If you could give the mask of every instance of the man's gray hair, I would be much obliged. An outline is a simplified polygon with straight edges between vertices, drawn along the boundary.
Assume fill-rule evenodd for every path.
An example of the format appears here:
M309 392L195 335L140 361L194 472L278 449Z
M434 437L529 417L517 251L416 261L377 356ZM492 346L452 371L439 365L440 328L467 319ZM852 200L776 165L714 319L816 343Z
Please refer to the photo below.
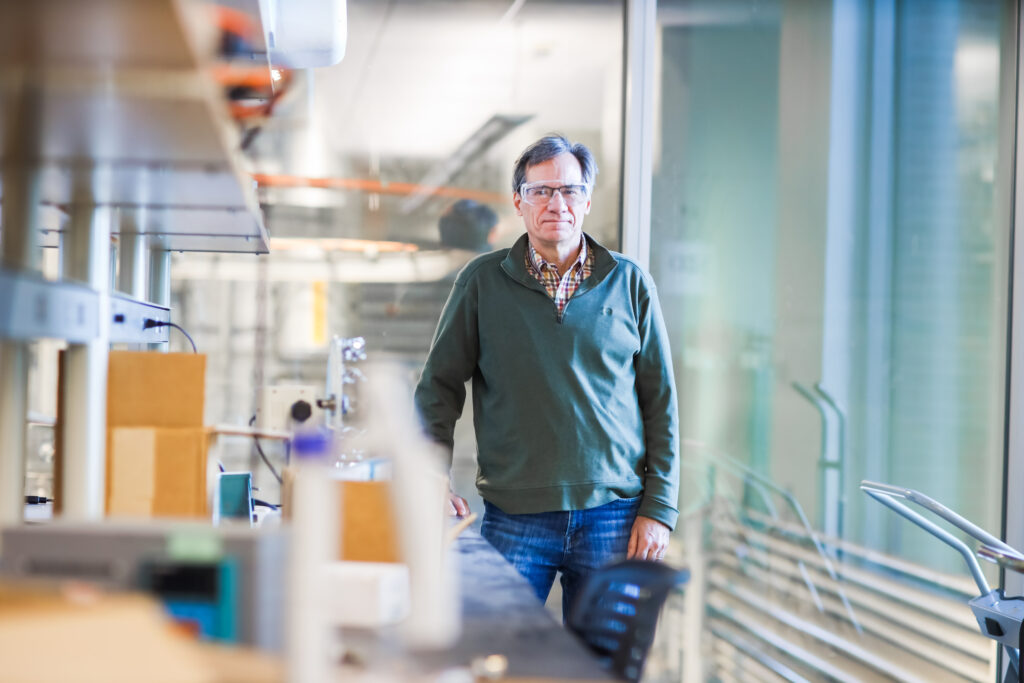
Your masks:
M576 158L580 165L582 173L582 180L589 190L593 188L594 180L598 170L594 157L590 150L583 143L573 143L563 136L559 135L550 135L540 139L524 150L515 163L513 177L513 192L518 193L525 180L527 168L547 161L564 153L570 153Z

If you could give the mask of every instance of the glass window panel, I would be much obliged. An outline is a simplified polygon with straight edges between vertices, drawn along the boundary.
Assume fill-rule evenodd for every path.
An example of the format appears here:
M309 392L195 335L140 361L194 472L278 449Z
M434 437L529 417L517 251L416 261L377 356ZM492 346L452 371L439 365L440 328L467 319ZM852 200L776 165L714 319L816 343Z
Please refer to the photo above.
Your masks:
M695 514L712 498L729 499L728 515L709 518L714 540L772 518L808 541L797 514L781 492L790 492L824 542L829 563L865 572L867 582L893 581L943 593L971 624L964 597L975 589L960 555L860 492L862 478L920 489L998 536L1002 506L1011 154L1014 70L1011 4L993 0L897 0L891 3L677 0L659 3L658 87L659 123L652 212L651 263L673 342L686 466L681 505ZM830 632L850 635L851 614L871 614L854 586L846 593L801 589L802 573L829 584L823 556L818 569L759 560L760 552L783 552L793 540L764 527L759 542L737 540L736 568L759 596L785 609L822 608L830 617L810 621ZM917 673L975 667L985 675L986 655L970 662L923 660L909 666ZM726 598L710 588L705 602L712 615ZM874 651L885 658L906 643L880 644ZM851 656L840 661L853 673L867 664ZM755 487L743 468L765 479ZM797 586L784 595L778 582ZM878 635L865 625L865 642Z
M525 146L547 133L558 132L591 146L600 169L585 229L610 248L618 249L621 184L623 5L617 1L532 1L348 0L348 53L338 66L292 73L292 82L247 150L259 172L276 178L263 183L261 195L273 253L261 258L192 254L175 261L172 282L176 317L208 355L207 422L245 423L252 415L259 386L279 384L323 385L328 341L332 335L366 337L368 353L406 364L411 378L419 371L456 272L476 253L442 244L438 221L458 198L473 199L498 214L492 248L509 246L524 230L512 204L512 165ZM460 491L472 491L474 441L468 421L459 424L457 461ZM303 186L308 178L329 178L335 189ZM252 444L242 440L228 446L249 459ZM357 424L361 417L357 400L346 422ZM264 470L254 456L250 464L260 474ZM256 485L276 486L262 476Z

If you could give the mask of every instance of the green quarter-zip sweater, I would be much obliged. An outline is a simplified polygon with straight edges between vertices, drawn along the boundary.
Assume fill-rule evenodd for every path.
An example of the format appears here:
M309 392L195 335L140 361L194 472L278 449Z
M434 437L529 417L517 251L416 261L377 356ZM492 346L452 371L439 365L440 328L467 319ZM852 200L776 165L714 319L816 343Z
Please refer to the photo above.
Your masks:
M637 513L675 527L679 478L677 401L667 335L652 279L634 261L604 248L586 235L588 249L594 250L593 270L570 299L559 322L555 304L524 264L529 241L525 233L512 247L476 257L459 273L441 316L415 395L416 406L428 435L452 451L454 424L461 414L466 397L465 382L472 379L475 429L478 451L477 487L482 497L509 514L592 508L622 498L644 495Z

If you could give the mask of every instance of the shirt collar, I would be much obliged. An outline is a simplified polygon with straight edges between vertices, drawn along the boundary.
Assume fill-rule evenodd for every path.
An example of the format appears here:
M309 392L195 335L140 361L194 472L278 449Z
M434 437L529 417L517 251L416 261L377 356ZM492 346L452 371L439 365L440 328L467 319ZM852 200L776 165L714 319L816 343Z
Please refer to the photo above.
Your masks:
M538 272L542 273L549 267L556 267L545 260L541 254L537 252L530 241L528 239L528 256L531 263ZM580 250L577 258L569 268L567 272L571 271L574 267L578 266L582 269L586 262L588 254L587 244L585 236L581 233L581 241ZM564 276L564 273L559 274Z

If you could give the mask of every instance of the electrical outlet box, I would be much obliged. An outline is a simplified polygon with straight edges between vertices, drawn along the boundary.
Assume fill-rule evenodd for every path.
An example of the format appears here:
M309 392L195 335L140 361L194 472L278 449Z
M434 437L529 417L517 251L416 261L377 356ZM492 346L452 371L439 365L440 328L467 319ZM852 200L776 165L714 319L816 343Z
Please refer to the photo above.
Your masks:
M324 411L317 406L317 400L322 397L322 388L315 385L277 385L264 387L257 423L261 429L272 431L293 431L298 425L321 425L324 420Z

